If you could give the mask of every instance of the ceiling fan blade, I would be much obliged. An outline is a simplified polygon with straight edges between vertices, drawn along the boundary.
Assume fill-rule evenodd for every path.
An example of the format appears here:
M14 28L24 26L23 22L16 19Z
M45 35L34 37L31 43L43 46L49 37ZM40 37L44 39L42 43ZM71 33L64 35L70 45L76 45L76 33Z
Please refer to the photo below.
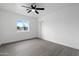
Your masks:
M36 9L36 5L31 5L32 9Z
M33 6L36 8L36 5Z
M34 9L36 8L32 5L31 4L32 9Z
M27 12L29 9L26 9Z
M39 14L39 12L35 10L36 13Z
M31 9L32 8L25 6L21 6L23 7Z
M36 8L36 10L44 10L44 8Z
M33 10L29 10L28 13L29 13Z

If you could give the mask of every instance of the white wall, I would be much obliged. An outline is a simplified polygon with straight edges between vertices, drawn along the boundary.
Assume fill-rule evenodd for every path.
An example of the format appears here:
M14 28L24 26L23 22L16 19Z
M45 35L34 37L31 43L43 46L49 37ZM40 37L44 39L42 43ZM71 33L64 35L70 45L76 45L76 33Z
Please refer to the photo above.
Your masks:
M71 47L78 49L79 49L79 4L73 4L69 6L68 6L65 8L63 8L55 12L52 12L40 18L39 21L42 22L42 31L41 29L42 33L38 32L41 33L38 35L41 35L43 39L45 39L49 41L61 44Z
M10 42L21 40L27 39L30 38L37 37L38 35L38 27L37 29L38 25L38 22L36 18L23 16L24 15L17 15L19 14L9 12L5 10L1 10L0 8L0 44ZM30 24L30 31L28 32L16 32L17 28L16 27L16 20L22 18L28 20Z

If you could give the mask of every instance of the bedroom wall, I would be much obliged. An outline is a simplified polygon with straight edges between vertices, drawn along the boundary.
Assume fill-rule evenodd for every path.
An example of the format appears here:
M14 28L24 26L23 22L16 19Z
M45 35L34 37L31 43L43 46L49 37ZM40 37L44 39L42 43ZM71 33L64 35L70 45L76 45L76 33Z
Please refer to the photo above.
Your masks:
M36 18L25 16L14 13L4 10L0 9L0 44L10 42L21 40L27 39L35 37L38 37L38 31L36 30L38 30L37 26L38 28L38 22ZM30 24L30 31L28 32L17 32L16 29L17 29L16 26L16 20L19 19L22 18L28 20Z
M64 45L78 49L79 49L79 4L73 4L71 5L61 9L54 12L49 13L44 16L40 18L39 17L39 22L42 23L40 27L38 28L42 30L39 30L39 34L43 39L53 42Z

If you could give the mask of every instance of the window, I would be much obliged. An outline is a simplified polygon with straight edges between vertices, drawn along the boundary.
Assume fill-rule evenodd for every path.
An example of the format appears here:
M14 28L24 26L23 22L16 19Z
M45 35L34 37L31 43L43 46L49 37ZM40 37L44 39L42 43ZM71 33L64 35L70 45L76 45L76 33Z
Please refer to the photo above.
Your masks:
M28 31L29 29L29 22L26 20L22 19L18 19L16 22L17 26L17 31L22 32Z

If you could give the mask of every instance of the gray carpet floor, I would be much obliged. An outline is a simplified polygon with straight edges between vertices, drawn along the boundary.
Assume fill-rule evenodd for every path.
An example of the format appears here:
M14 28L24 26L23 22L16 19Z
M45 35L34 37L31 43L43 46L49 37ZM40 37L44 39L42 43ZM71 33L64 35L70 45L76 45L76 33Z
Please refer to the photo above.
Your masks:
M44 40L40 39L31 39L33 40L28 40L14 43L7 44L0 46L0 56L79 56L79 50L68 47L54 43Z

